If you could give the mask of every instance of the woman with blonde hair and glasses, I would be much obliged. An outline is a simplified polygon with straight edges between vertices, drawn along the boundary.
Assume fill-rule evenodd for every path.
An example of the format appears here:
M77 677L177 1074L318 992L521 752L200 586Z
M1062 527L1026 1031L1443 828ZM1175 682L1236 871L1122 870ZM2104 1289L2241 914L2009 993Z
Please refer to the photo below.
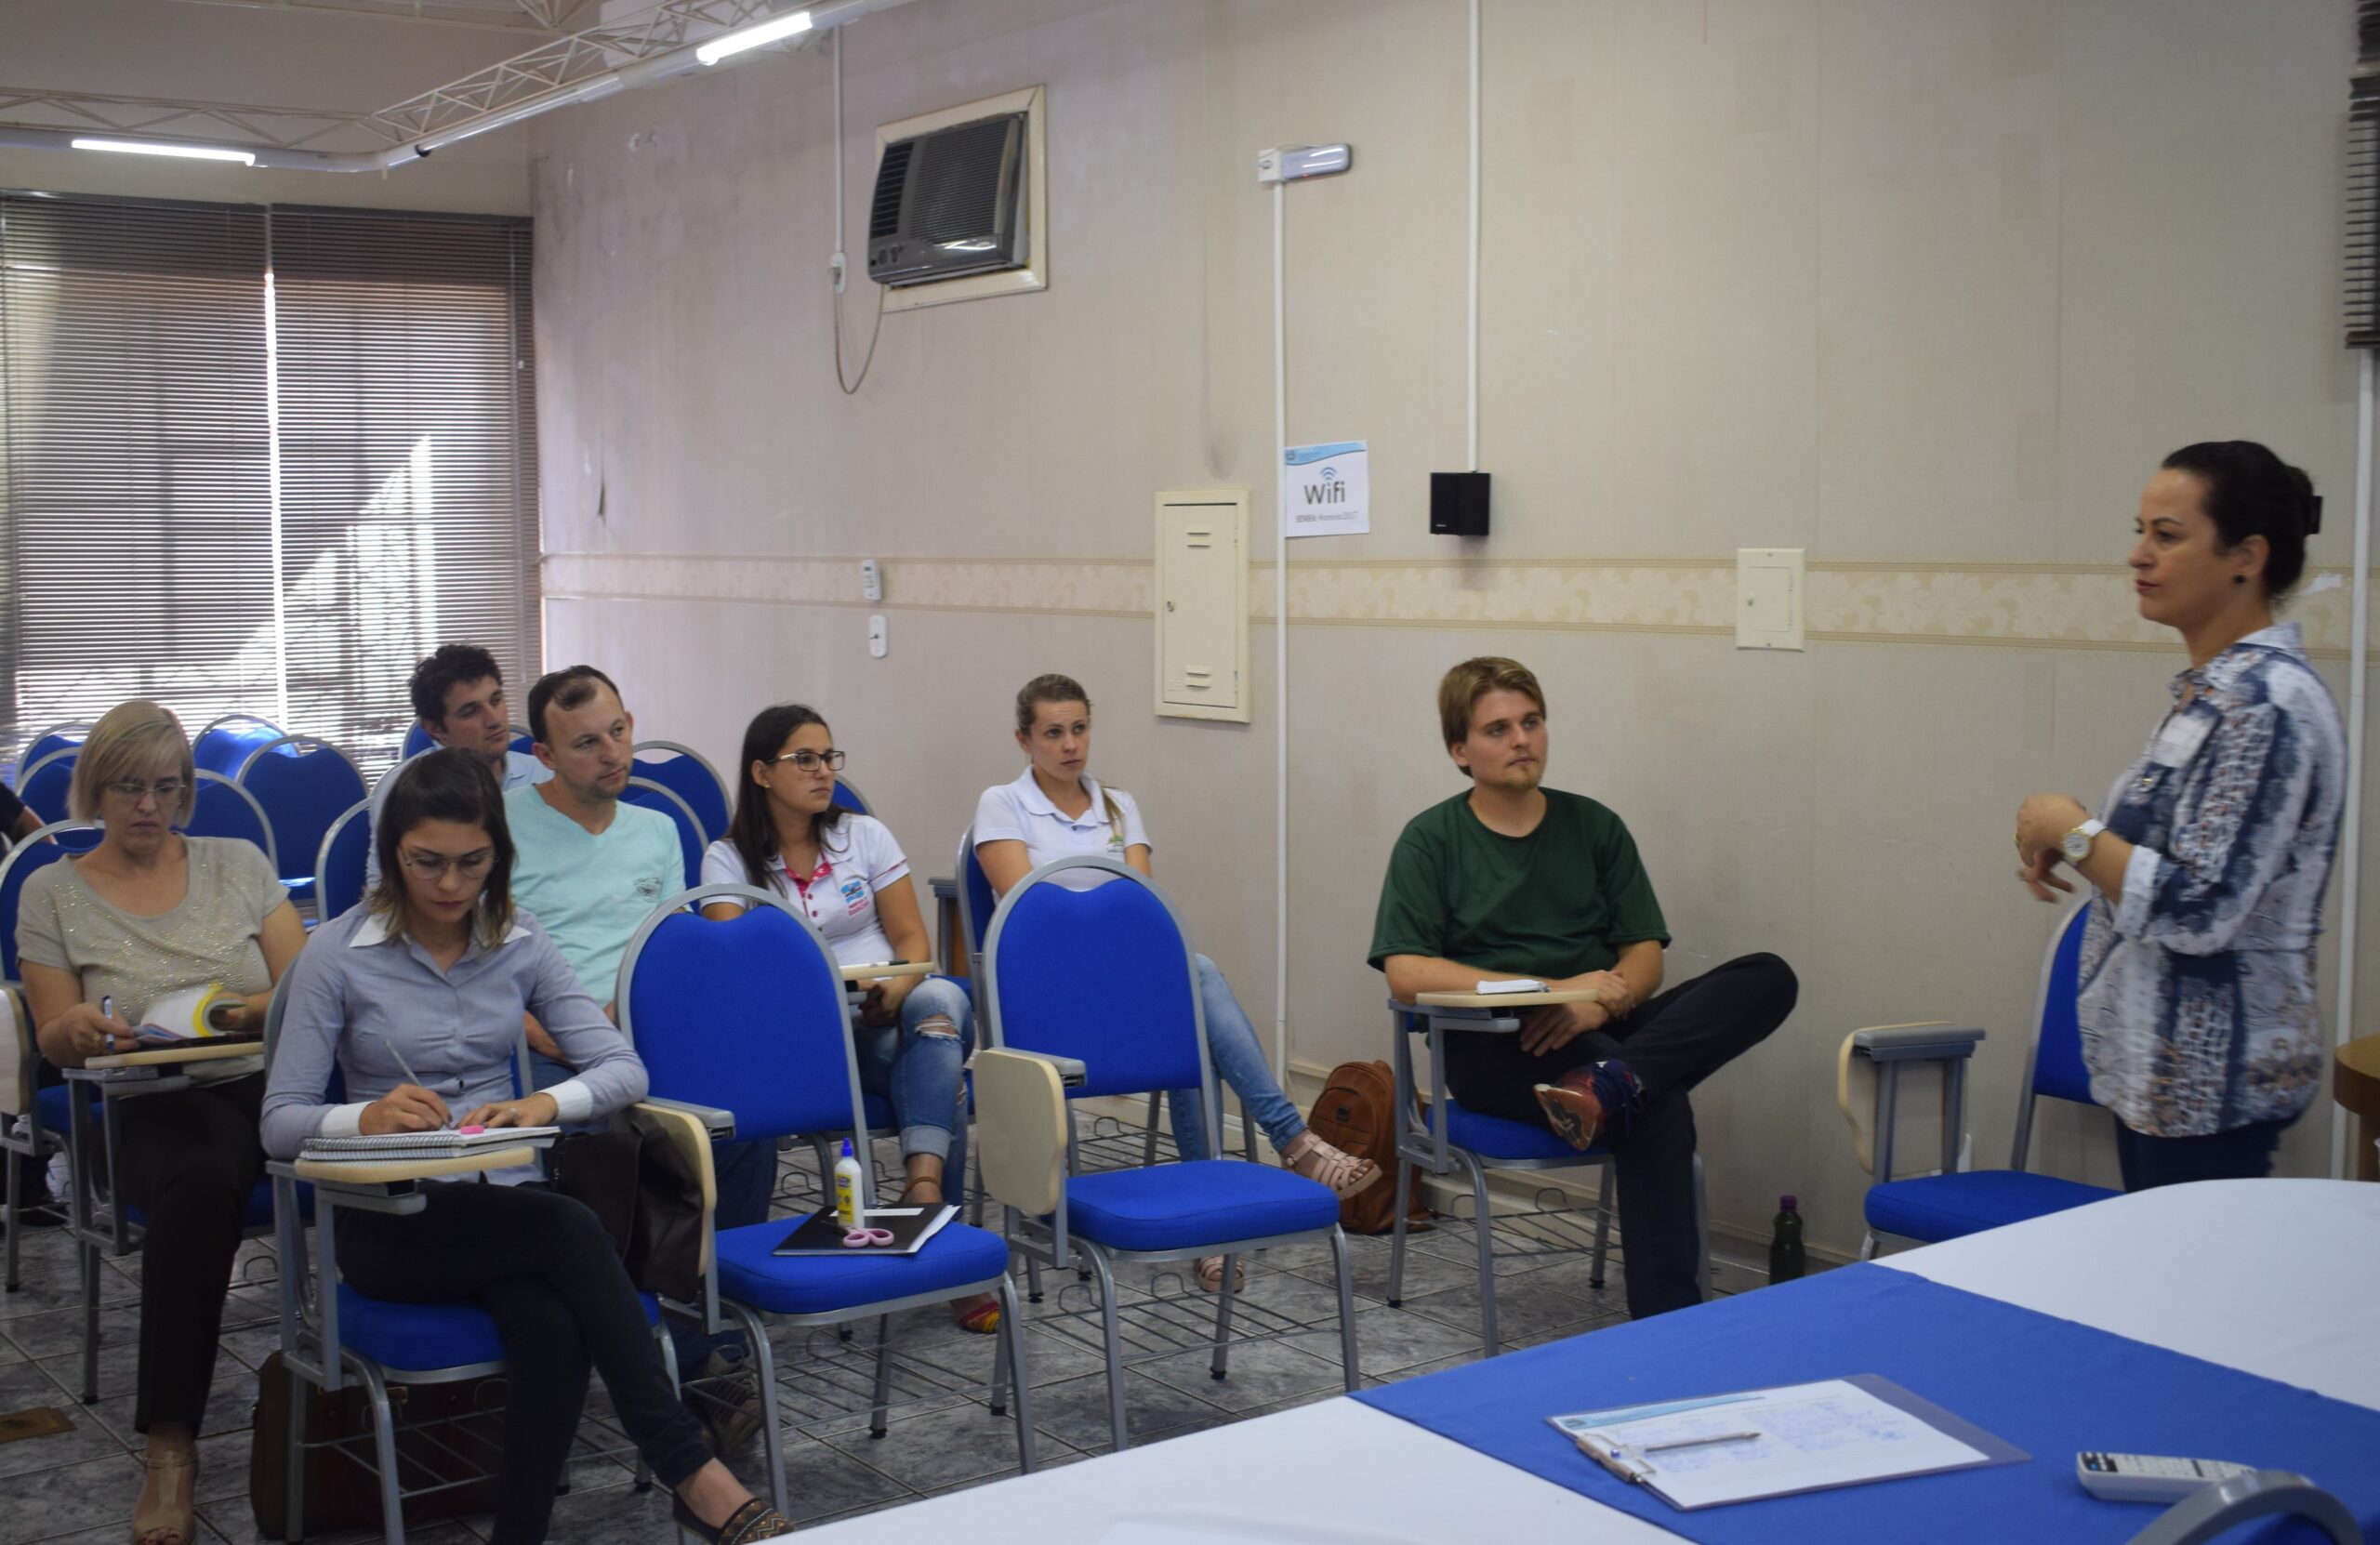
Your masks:
M274 984L306 944L305 930L265 853L244 839L184 837L172 829L193 813L196 784L190 742L176 716L153 702L135 699L108 712L81 747L69 788L72 814L103 827L92 852L46 865L28 878L20 897L17 932L26 1001L44 1057L59 1068L78 1067L92 1056L135 1050L134 1029L160 999L184 989L218 984L239 999L215 1012L219 1028L260 1032ZM258 1126L264 1082L260 1054L191 1064L187 1089L126 1101L112 1182L144 1217L135 1428L147 1435L144 1481L133 1519L134 1545L194 1545L195 1446L213 1376L221 1316L248 1198L263 1173Z
M1091 705L1084 688L1070 677L1047 673L1026 683L1015 698L1016 744L1028 755L1028 766L1016 780L984 791L972 827L976 857L996 894L1003 895L1038 866L1062 857L1086 853L1115 858L1153 878L1152 845L1131 795L1090 777ZM1236 1092L1288 1169L1329 1187L1341 1198L1352 1196L1382 1177L1378 1165L1343 1153L1311 1130L1272 1076L1250 1023L1213 960L1200 954L1195 960L1210 1053L1218 1075ZM1179 1089L1168 1095L1177 1149L1184 1160L1207 1158L1196 1089ZM1221 1288L1223 1256L1197 1261L1198 1282L1210 1291Z

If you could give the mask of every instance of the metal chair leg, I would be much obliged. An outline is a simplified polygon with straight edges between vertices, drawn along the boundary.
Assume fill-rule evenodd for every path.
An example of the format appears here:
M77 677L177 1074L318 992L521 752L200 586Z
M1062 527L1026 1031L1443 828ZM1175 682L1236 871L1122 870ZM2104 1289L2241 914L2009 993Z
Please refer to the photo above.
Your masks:
M99 1338L99 1279L101 1269L99 1249L87 1240L81 1245L81 1291L83 1316L82 1375L81 1401L86 1405L94 1404L98 1398L97 1389Z
M1407 1245L1408 1219L1414 1169L1412 1162L1400 1155L1397 1161L1395 1206L1393 1217L1391 1259L1387 1286L1387 1303L1392 1307L1401 1307L1403 1272Z
M5 1265L5 1290L12 1293L20 1289L20 1248L23 1217L22 1171L37 1160L33 1156L20 1156L12 1149L0 1152L0 1163L6 1163L6 1216ZM39 1146L37 1128L33 1128L35 1133L33 1146L36 1155ZM30 1113L23 1118L32 1129L35 1116Z
M742 1304L723 1302L722 1311L736 1321L744 1330L751 1349L762 1406L764 1445L772 1505L781 1513L789 1512L790 1507L773 1354L759 1316Z
M1004 1275L998 1289L1002 1310L1002 1348L1014 1380L1015 1423L1018 1436L1021 1472L1032 1473L1038 1466L1036 1436L1031 1419L1029 1370L1026 1366L1022 1326L1012 1283Z
M306 1460L305 1424L307 1380L293 1364L285 1366L289 1391L284 1539L291 1545L300 1545L305 1534Z
M1113 1450L1119 1453L1129 1446L1125 1405L1122 1355L1115 1278L1104 1248L1084 1240L1080 1248L1094 1269L1100 1284L1103 1330Z
M1361 1382L1355 1327L1353 1323L1351 1266L1343 1230L1334 1227L1331 1237L1341 1329L1343 1383L1348 1393L1356 1393Z
M1879 1247L1879 1242L1875 1235L1871 1231L1864 1233L1858 1259L1861 1261L1872 1261L1876 1256Z
M1156 1163L1159 1127L1162 1093L1153 1091L1149 1096L1149 1104L1144 1128L1144 1154L1142 1162L1144 1169Z
M1222 1276L1217 1294L1217 1313L1215 1343L1210 1364L1210 1377L1218 1381L1226 1379L1230 1330L1239 1256L1228 1254L1223 1258Z
M869 1434L872 1439L881 1439L886 1433L892 1374L889 1314L882 1314L878 1321L879 1345L877 1351Z
M1697 1284L1700 1298L1707 1301L1711 1293L1711 1265L1702 1160L1698 1151L1694 1155L1692 1169L1694 1186L1695 1221L1698 1241Z
M1026 1264L1028 1290L1027 1298L1029 1302L1037 1304L1041 1303L1044 1296L1040 1277L1040 1261L1035 1258L1028 1258Z
M1606 1286L1606 1271L1610 1224L1614 1215L1613 1195L1616 1170L1614 1163L1606 1158L1603 1166L1596 1208L1596 1224L1590 1278L1590 1287L1600 1290Z
M367 1364L357 1366L371 1407L378 1472L378 1487L383 1516L383 1533L386 1545L403 1545L404 1528L402 1509L402 1485L392 1416L385 1380L377 1368ZM293 1424L303 1423L303 1406L298 1406L290 1413Z
M1474 1155L1457 1148L1452 1155L1469 1174L1473 1191L1480 1292L1483 1358L1492 1358L1499 1352L1495 1299L1492 1215L1484 1171Z

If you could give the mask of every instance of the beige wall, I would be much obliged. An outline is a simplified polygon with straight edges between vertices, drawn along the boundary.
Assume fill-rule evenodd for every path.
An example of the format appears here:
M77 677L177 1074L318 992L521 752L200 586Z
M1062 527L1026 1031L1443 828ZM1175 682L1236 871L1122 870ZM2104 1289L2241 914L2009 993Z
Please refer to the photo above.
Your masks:
M593 105L535 125L549 661L592 659L620 675L647 733L690 741L726 763L753 708L792 695L818 704L921 872L942 873L978 789L1016 771L1006 699L1033 672L1078 673L1100 702L1097 764L1150 812L1160 876L1268 1032L1272 1014L1270 572L1257 574L1257 724L1159 720L1150 711L1151 493L1163 487L1253 486L1260 554L1271 545L1270 207L1250 167L1268 143L1349 139L1354 173L1289 191L1290 440L1370 440L1375 535L1299 546L1291 597L1291 1051L1311 1064L1385 1053L1381 980L1361 962L1386 849L1408 814L1459 787L1435 745L1430 687L1450 661L1484 650L1521 655L1550 690L1556 783L1604 798L1636 831L1674 929L1673 978L1753 948L1782 953L1802 973L1801 1008L1776 1038L1697 1093L1718 1223L1763 1235L1778 1191L1798 1191L1816 1242L1856 1247L1861 1180L1832 1098L1834 1047L1850 1026L1938 1017L1990 1026L1972 1122L1982 1158L2003 1155L2049 913L2014 885L2006 833L2026 791L2057 786L2095 802L2155 720L2176 654L2132 613L2120 562L2138 485L2164 450L2211 435L2268 438L2337 496L2352 484L2354 366L2337 344L2336 219L2352 9L2342 0L1486 1L1482 456L1496 477L1495 536L1467 545L1426 535L1426 473L1462 464L1464 7L1449 0L919 0L848 32L846 198L855 268L878 123L1038 83L1050 90L1052 279L1048 292L892 316L861 392L836 389L825 266L834 243L829 62L822 46ZM1806 654L1738 654L1728 636L1735 547L1809 548L1813 640ZM2112 1157L2096 1117L2047 1118L2042 1153L2063 1172L2111 1181ZM887 561L892 655L867 658L855 558ZM2343 679L2347 613L2334 591L2303 608L2326 670ZM2326 1101L2286 1151L2292 1169L2321 1167ZM875 297L858 279L843 305L862 341Z
M349 117L373 112L466 75L537 43L536 33L167 0L0 0L0 87L315 110ZM115 196L513 214L527 210L524 130L493 132L390 173L332 174L271 170L130 156L0 148L0 188ZM239 140L234 131L215 126L207 131L175 130L199 139ZM10 122L49 124L48 118L20 110L0 112Z

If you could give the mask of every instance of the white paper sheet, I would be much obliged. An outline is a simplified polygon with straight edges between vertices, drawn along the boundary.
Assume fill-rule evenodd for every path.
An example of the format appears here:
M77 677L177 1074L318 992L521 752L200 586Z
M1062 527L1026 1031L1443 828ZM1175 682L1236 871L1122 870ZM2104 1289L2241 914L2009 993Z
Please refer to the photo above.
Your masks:
M1990 1456L1851 1382L1837 1380L1686 1402L1557 1417L1549 1420L1613 1468L1625 1470L1682 1511L1984 1463ZM1747 1433L1758 1435L1679 1448L1662 1446Z

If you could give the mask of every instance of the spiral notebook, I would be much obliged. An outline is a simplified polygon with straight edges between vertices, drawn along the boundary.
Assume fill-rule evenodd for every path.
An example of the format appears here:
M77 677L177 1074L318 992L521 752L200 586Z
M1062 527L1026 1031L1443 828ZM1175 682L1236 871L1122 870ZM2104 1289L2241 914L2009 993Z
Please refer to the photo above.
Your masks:
M456 1129L309 1139L300 1156L310 1160L353 1161L382 1161L456 1157L492 1150L522 1145L541 1147L549 1145L561 1131L559 1126L492 1128L469 1134Z

